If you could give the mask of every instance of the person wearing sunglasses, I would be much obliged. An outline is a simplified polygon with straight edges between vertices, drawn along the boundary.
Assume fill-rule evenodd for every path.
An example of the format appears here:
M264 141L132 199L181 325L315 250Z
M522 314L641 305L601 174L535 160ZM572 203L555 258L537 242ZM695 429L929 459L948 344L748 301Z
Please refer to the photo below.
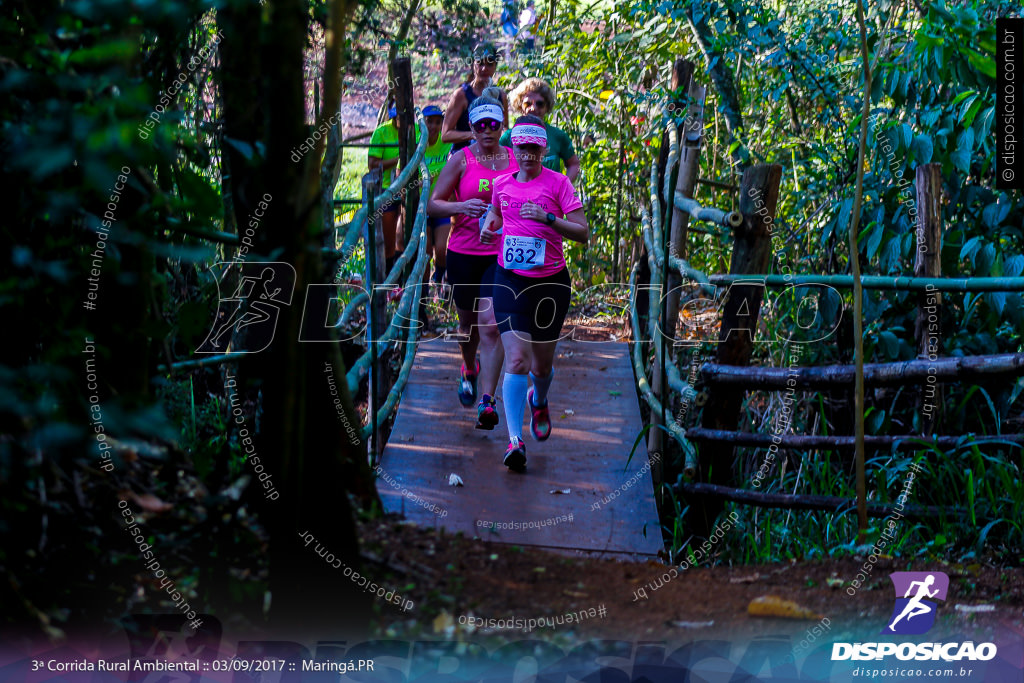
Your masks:
M453 143L453 151L457 151L473 143L475 139L468 115L470 105L479 97L490 84L500 57L497 47L490 43L480 43L473 50L472 74L453 93L447 105L442 126L441 140L446 143ZM507 101L505 93L499 89L500 95L500 104L503 109L502 126L508 126Z
M526 455L522 437L524 407L529 404L531 433L537 441L545 441L552 434L547 396L553 380L553 361L571 296L571 283L563 251L563 240L567 239L586 244L589 237L588 224L582 204L570 180L565 176L543 166L548 140L542 118L529 115L517 118L510 136L519 171L498 177L494 185L491 210L480 231L481 244L500 245L493 289L495 315L505 353L505 373L502 388L509 442L503 462L511 471L525 471Z
M509 99L513 111L523 115L533 115L543 120L548 140L543 166L560 173L564 164L564 174L574 184L580 172L580 162L569 137L563 130L545 121L545 117L551 113L555 103L555 94L550 85L540 78L532 77L523 81L510 94ZM504 145L510 145L510 131L506 131L500 142Z
M457 395L463 407L471 407L476 400L478 376L483 393L477 406L477 429L493 430L499 420L494 397L504 357L500 336L495 323L492 296L492 288L498 244L482 244L479 239L480 226L492 199L492 189L497 178L519 170L511 149L498 145L503 125L504 111L499 97L490 88L469 104L468 115L475 139L472 144L452 154L439 176L427 207L427 215L436 218L452 216L452 226L446 252L446 271L458 317L462 362Z

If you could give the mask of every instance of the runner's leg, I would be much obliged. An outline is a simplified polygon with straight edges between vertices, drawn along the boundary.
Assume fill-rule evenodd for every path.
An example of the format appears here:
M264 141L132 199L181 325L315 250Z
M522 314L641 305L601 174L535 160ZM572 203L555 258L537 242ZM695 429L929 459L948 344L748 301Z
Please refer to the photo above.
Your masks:
M506 371L503 383L503 398L509 436L522 440L523 416L528 388L528 374L532 361L532 343L528 333L513 330L501 334L501 342L505 350Z
M492 298L479 299L480 310L477 316L478 322L479 348L481 360L480 384L482 393L494 397L504 361L504 350L501 336L496 325Z
M396 237L399 212L398 209L384 212L381 217L383 235L385 246L385 258L390 261L394 259L396 252Z
M530 427L531 433L536 440L543 441L550 437L552 427L547 397L554 376L553 363L557 341L548 342L534 342L532 367L530 378L533 383L533 387L528 394L528 408L530 412Z
M447 259L447 244L451 226L450 222L439 225L433 232L434 240L435 266L433 278L434 282L441 283L445 275Z
M476 312L462 308L456 307L459 325L458 326L459 342L463 363L468 371L473 372L475 367L477 349L480 341L479 326Z

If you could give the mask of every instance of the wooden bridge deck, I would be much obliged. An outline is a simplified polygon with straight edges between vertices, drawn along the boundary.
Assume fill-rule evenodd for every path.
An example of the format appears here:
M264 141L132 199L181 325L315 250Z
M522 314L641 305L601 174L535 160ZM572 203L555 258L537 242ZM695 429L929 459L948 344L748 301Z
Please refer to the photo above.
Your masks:
M388 512L400 512L418 525L435 526L500 543L547 547L567 553L606 553L624 557L653 557L662 547L647 452L642 442L627 467L628 454L642 426L627 343L560 342L555 366L556 377L549 396L553 428L551 437L541 444L533 440L524 419L528 465L526 474L511 473L501 464L507 442L500 382L498 409L502 421L494 431L475 430L475 409L462 408L456 394L459 357L457 344L439 339L422 341L382 459L378 490ZM458 474L465 483L462 487L449 486L449 474ZM605 498L618 489L618 495L605 503Z

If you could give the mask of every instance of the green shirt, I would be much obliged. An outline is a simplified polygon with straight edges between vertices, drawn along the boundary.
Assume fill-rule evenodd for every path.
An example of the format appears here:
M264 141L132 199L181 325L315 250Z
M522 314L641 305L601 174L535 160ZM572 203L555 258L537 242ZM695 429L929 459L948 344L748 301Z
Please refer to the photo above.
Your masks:
M399 139L399 130L390 121L376 128L371 137L370 146L367 153L369 157L379 158L383 161L399 158L400 152L398 145ZM383 171L382 182L382 189L390 187L397 166ZM375 147L372 145L385 145L394 143L395 147ZM415 140L419 141L420 133L417 125Z
M452 143L443 143L439 134L437 142L433 145L428 145L425 151L425 161L428 167L431 177L431 183L430 190L432 192L439 176L446 163L452 148Z
M562 172L562 162L567 162L576 154L570 139L563 130L555 126L544 123L548 138L547 145L547 153L542 163L543 166L557 172ZM505 131L499 141L501 145L511 147L511 131Z

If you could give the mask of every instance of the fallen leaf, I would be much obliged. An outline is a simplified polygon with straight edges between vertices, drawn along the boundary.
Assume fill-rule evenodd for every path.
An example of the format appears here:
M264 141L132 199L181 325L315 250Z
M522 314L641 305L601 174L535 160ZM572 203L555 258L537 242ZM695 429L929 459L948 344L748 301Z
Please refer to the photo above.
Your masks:
M968 613L974 613L993 612L996 608L992 605L966 605L958 604L953 608L957 611Z
M151 494L136 494L132 491L129 495L139 507L146 511L150 512L159 513L167 511L173 508L172 504L163 501L157 497Z
M615 397L623 395L621 391L613 390L609 390L609 395Z
M589 597L587 593L577 591L563 590L563 594L570 597L580 598L584 598Z
M757 573L751 575L742 577L734 577L729 579L729 582L733 584L748 583L752 583L758 580L761 576Z
M843 584L843 580L839 578L827 578L826 581L827 585L831 588L841 588Z
M822 616L791 601L783 599L777 596L761 596L751 601L748 606L748 614L752 616L820 620Z
M551 494L569 494L572 490L568 488L564 489L553 489L548 492Z
M713 625L715 621L712 620L708 621L700 621L696 622L690 621L669 621L670 625L681 628L705 628Z
M433 629L435 633L440 633L454 630L455 622L451 615L446 611L441 611L433 621Z
M460 476L454 473L450 473L448 483L451 486L464 486L464 483Z

